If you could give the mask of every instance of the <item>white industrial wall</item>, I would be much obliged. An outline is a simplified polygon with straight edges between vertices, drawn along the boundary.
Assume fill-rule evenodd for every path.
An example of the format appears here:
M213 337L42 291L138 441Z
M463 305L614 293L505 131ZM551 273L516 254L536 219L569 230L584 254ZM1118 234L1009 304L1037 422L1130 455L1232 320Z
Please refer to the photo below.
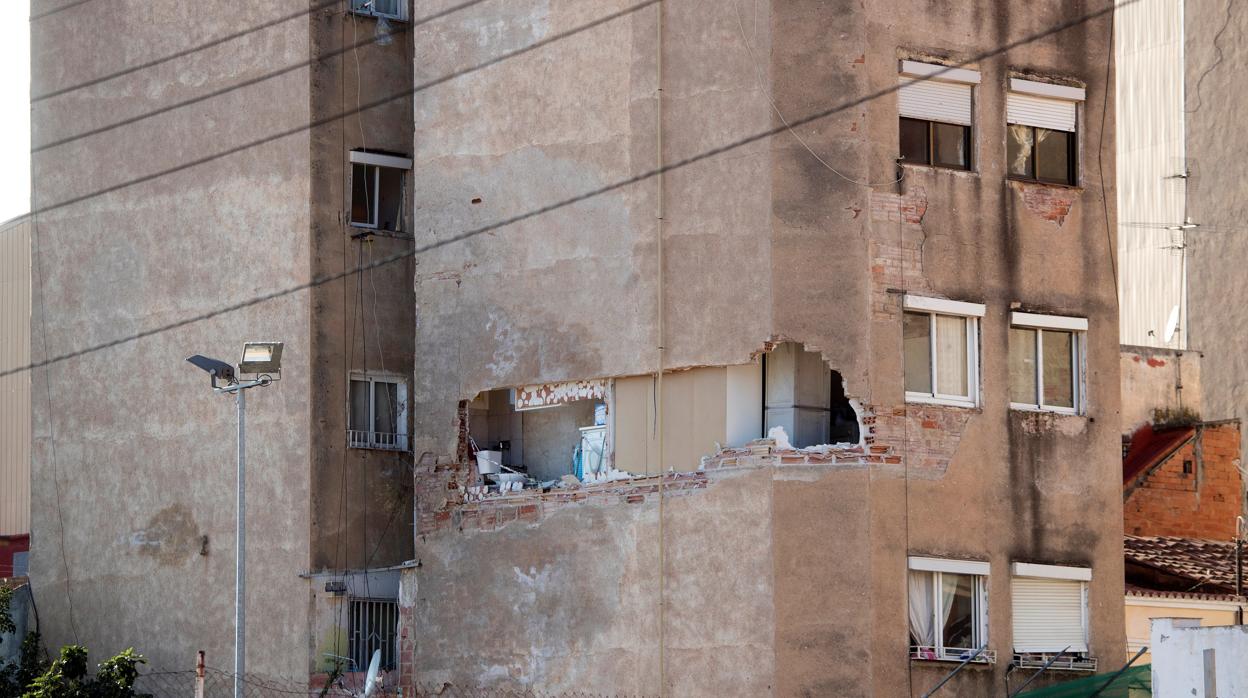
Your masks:
M1186 299L1184 273L1183 231L1167 229L1185 224L1186 180L1178 175L1185 173L1184 70L1183 0L1141 0L1118 9L1115 17L1117 144L1118 257L1121 343L1133 345L1186 349ZM1179 330L1166 342L1167 322L1174 307L1179 307Z
M0 377L0 536L30 534L30 372L22 371ZM23 367L30 362L30 342L31 280L29 219L22 217L0 225L0 373ZM7 570L0 569L0 577L9 574Z

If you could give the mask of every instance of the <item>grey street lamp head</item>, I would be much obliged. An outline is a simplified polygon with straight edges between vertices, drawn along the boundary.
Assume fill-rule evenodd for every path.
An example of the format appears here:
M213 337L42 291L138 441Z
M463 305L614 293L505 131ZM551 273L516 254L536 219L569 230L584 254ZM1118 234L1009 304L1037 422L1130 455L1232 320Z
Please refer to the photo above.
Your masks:
M238 367L239 373L244 374L266 374L275 380L280 379L281 360L284 344L280 342L247 342L244 346L243 355Z
M223 380L227 382L233 382L235 378L235 374L234 367L229 364L222 361L199 355L193 355L185 360L191 363L195 366L209 373L215 385L217 379Z

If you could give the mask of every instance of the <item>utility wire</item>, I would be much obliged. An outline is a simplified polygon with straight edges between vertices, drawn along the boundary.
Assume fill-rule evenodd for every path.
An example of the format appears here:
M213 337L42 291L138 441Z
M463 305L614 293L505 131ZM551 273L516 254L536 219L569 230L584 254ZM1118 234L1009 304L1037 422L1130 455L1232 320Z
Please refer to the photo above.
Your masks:
M780 126L767 129L644 172L475 228L470 229L433 242L390 254L339 272L315 276L308 281L276 290L166 324L157 326L22 366L0 371L2 377L61 362L197 323L341 279L356 273L376 268L553 212L647 180L661 173L678 170L784 132L790 128L808 124L896 92L900 86L893 85L810 114ZM641 3L477 65L426 83L414 90L405 90L400 95L371 102L365 110L500 62L574 34L606 23L656 3L659 0L646 0ZM1025 45L1060 33L1141 0L1124 0L1118 3L1000 46L915 80L920 81L938 78L946 72L988 59ZM232 148L179 166L43 207L37 207L33 214L50 211L221 158L273 140L294 134L309 127L299 127ZM345 114L316 120L313 125L335 122Z

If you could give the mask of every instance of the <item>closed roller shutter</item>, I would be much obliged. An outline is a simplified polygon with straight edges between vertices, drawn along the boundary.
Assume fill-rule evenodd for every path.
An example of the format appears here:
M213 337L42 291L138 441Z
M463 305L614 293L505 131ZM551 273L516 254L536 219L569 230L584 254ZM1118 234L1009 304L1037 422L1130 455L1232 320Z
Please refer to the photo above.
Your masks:
M970 85L933 80L916 81L903 76L900 80L899 99L899 116L970 126L972 122L972 94Z
M1015 652L1058 652L1069 646L1071 652L1087 652L1087 642L1084 630L1084 605L1083 582L1057 579L1014 577L1012 583L1013 626L1014 648Z
M1018 93L1007 93L1007 121L1011 123L1069 132L1076 132L1076 103L1072 101L1048 98Z

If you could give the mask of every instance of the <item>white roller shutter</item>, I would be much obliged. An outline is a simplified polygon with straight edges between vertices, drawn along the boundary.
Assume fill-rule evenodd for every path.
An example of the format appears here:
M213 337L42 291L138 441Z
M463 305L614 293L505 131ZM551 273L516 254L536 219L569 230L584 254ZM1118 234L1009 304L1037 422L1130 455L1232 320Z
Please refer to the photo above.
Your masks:
M1015 652L1058 652L1069 646L1071 652L1088 652L1085 629L1084 582L1071 580L1024 577L1013 577L1012 582L1013 629L1013 644Z
M1076 102L1067 100L1049 98L1011 92L1007 94L1007 121L1011 123L1069 132L1076 132Z
M944 81L933 79L918 81L904 76L900 78L899 99L899 116L970 126L972 122L972 85Z

